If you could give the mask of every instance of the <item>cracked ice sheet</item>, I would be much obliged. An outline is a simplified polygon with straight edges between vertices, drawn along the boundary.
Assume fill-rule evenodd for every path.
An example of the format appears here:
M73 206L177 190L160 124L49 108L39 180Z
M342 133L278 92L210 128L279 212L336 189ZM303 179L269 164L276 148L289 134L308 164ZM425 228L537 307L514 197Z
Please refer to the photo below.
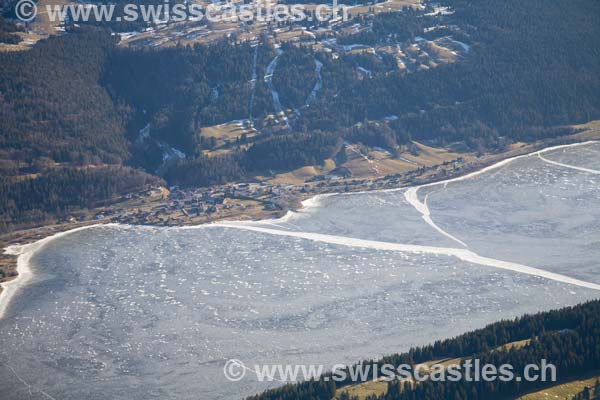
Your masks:
M543 153L544 157L550 160L561 163L568 164L578 167L596 170L600 170L600 142L585 145L575 149L569 148L560 149Z
M404 196L405 189L400 190L368 192L319 196L313 200L309 200L307 207L280 221L263 221L256 223L248 223L252 225L285 230L312 232L386 242L445 247L457 247L456 243L432 229L422 218L422 215L407 202Z
M30 286L23 290L0 322L0 360L10 365L27 383L61 399L233 398L240 398L267 388L248 377L237 384L226 382L222 370L225 359L238 358L250 365L267 363L322 364L349 363L394 352L473 329L502 318L577 303L595 296L597 292L530 276L468 264L454 258L345 247L302 239L218 227L189 229L114 227L96 227L54 240L31 259L36 276ZM30 399L28 391L6 366L0 364L0 378L10 399ZM44 398L34 390L32 398Z
M470 249L482 255L515 262L593 282L600 283L600 176L549 164L534 156L517 160L496 170L465 180L423 189L422 197L429 192L428 203L432 219L444 229L468 244ZM576 153L585 148L584 154L595 154L596 158L600 157L600 147L593 145L561 150L560 154ZM548 152L543 155L553 160L557 158L555 152ZM581 157L580 165L589 165L584 162L594 157Z

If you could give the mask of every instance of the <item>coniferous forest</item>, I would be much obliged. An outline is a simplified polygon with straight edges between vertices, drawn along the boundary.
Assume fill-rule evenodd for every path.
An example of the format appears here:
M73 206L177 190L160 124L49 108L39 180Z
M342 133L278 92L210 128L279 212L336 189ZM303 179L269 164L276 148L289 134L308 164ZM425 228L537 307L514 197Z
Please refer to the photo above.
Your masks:
M2 16L0 14L0 43L16 44L21 42L21 38L15 33L20 29L14 24L8 21Z

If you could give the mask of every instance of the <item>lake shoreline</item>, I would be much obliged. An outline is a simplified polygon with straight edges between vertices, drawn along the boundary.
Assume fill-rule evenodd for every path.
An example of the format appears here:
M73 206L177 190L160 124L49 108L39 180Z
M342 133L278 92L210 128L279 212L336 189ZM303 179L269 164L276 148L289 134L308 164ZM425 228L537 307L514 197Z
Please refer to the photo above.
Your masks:
M229 216L211 219L207 221L178 221L172 224L140 224L140 226L171 227L195 226L227 221L250 222L281 219L295 211L311 207L310 203L320 196L344 193L353 193L398 190L416 186L433 185L443 182L465 179L488 170L505 164L516 158L530 156L546 149L562 146L583 144L596 141L600 138L599 130L592 129L572 135L555 139L534 142L506 152L486 155L480 158L477 163L472 163L468 168L464 168L455 176L445 176L441 178L437 176L425 176L411 182L403 182L396 187L380 189L366 189L359 187L344 192L332 190L319 193L308 192L296 199L295 207L286 209L267 212L262 210L239 214L233 219ZM15 293L28 282L32 275L28 265L29 258L46 243L58 237L80 230L96 226L104 226L114 224L111 220L97 220L80 222L50 225L7 233L0 238L0 245L4 251L0 258L0 268L6 273L0 281L0 317L1 319Z

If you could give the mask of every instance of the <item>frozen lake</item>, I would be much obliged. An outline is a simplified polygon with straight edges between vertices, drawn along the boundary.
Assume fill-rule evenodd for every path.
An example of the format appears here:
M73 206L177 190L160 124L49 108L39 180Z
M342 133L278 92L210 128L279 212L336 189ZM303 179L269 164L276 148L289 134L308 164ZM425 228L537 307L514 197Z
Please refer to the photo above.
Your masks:
M317 197L303 210L281 220L256 223L235 223L189 228L153 228L110 225L81 230L22 250L34 274L13 298L0 323L0 379L3 399L239 399L269 387L248 376L237 384L226 381L222 367L231 357L252 364L338 364L385 355L455 335L500 319L573 304L600 296L600 144L590 144L563 148L525 157L466 179L414 189Z

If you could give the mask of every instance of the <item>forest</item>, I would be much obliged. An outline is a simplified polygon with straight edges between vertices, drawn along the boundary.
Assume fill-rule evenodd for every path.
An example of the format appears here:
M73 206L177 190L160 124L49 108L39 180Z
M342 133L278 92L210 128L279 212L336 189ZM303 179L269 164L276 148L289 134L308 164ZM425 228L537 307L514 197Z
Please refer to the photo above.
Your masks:
M315 71L315 57L311 47L301 47L287 44L282 46L283 54L279 57L276 72L273 78L274 85L280 94L280 99L284 107L296 109L305 104L306 100L314 86L316 81Z
M0 43L17 44L21 42L21 38L15 33L19 31L19 29L17 26L11 22L6 20L3 16L0 15Z
M554 127L597 119L600 114L600 75L595 72L600 64L600 26L593 21L600 13L600 3L582 0L546 2L542 0L523 2L511 0L500 3L489 0L468 1L454 0L446 2L456 11L449 19L464 28L464 33L473 45L468 56L456 63L409 74L394 69L367 80L347 79L347 59L341 58L326 63L323 94L312 107L304 112L297 124L303 129L338 129L367 119L376 120L392 115L398 116L402 129L416 140L436 140L441 144L463 140L474 148L493 148L504 136L513 140L533 140L565 133ZM387 25L387 20L394 21L397 16L380 14L373 22L373 41L386 41L395 24ZM418 22L404 23L409 31L402 36L411 35L418 31ZM420 19L418 13L402 15L403 20Z
M427 346L411 349L407 352L388 356L376 361L377 365L391 364L395 366L406 364L413 365L427 361L459 357L472 360L479 359L482 365L489 363L498 367L503 364L512 364L517 375L528 364L540 365L540 360L545 359L556 366L557 382L565 382L583 376L587 372L597 370L600 365L600 301L596 300L575 306L498 322L454 338L436 342ZM380 396L372 396L368 400L437 400L441 399L454 400L480 400L514 398L521 394L547 386L548 382L520 380L469 381L464 379L456 382L427 380L414 386L396 379L389 382L386 393ZM281 387L247 399L249 400L329 400L334 397L336 389L346 386L352 382L336 382L332 379L326 380L324 375L319 379ZM500 345L527 339L531 341L522 347L506 349L497 349ZM374 362L366 359L364 364Z
M129 167L114 166L96 168L53 168L47 173L32 179L15 179L10 177L0 176L0 232L4 232L10 229L16 220L20 226L31 226L47 220L51 214L53 219L66 219L72 212L95 207L103 200L114 200L119 196L132 192L140 191L152 185L165 184L160 178Z

